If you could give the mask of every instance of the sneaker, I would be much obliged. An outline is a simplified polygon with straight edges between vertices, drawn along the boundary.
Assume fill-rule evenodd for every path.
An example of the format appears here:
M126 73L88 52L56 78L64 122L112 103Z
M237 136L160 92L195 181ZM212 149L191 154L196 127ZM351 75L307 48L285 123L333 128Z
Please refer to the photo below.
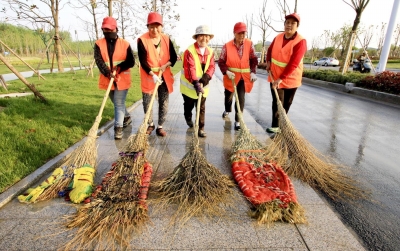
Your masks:
M235 124L234 129L237 131L241 129L240 124Z
M229 114L229 112L224 111L222 115L222 118L226 118Z
M150 135L155 128L154 124L153 126L148 126L146 133L146 134Z
M205 131L203 130L199 130L198 132L198 136L201 137L206 137L207 135Z
M271 133L279 133L280 132L280 128L278 127L269 127L271 128L267 128L266 131L266 132Z
M125 128L130 124L132 123L132 120L130 116L126 116L128 117L124 117L123 126L123 128Z
M191 119L190 117L190 119L186 119L186 121L187 125L191 128L194 126L193 121Z
M158 136L165 137L167 134L165 130L162 129L164 128L157 128L156 131L156 133Z
M123 133L123 127L114 127L114 139L122 139Z

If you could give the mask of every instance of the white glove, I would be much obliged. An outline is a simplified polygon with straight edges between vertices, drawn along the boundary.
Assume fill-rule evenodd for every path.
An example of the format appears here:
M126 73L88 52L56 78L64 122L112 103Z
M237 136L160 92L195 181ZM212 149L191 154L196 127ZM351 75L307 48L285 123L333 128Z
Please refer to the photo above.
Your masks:
M229 79L234 80L235 78L235 74L232 72L227 70L226 72L226 76L227 75Z
M161 83L161 81L159 77L155 74L152 75L152 76L154 83L154 84Z
M255 82L257 79L257 75L255 73L251 73L250 76L250 80L251 82Z

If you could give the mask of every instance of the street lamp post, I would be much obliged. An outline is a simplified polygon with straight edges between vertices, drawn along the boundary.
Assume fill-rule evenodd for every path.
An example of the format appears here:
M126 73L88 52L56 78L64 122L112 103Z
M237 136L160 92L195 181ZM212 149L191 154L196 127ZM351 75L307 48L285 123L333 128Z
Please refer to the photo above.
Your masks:
M211 9L207 9L203 7L200 9L207 11L209 11L211 14L211 25L210 23L212 31L214 29L213 24L213 11L212 13L213 9L209 10ZM219 9L216 10L218 11L222 9L223 8L219 8Z

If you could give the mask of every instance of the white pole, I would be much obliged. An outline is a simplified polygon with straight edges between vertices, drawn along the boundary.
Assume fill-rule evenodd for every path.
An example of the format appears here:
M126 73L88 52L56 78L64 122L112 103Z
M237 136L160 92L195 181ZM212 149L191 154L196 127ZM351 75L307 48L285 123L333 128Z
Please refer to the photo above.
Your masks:
M379 66L377 72L379 73L385 71L386 66L389 53L390 52L391 40L393 33L395 25L398 10L399 6L400 0L394 0L393 6L389 23L387 30L385 39L381 54L380 55Z

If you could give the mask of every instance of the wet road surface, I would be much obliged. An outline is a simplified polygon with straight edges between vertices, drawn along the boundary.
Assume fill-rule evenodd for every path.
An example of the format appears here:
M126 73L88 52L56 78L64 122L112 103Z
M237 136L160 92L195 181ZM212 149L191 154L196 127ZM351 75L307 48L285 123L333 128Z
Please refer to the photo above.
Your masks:
M399 250L400 242L400 107L377 102L343 93L311 86L303 85L298 90L288 114L291 122L304 138L323 154L331 156L341 163L350 167L355 179L372 191L372 201L356 201L352 203L346 203L336 202L326 198L341 217L344 223L353 229L369 250ZM245 112L249 112L259 124L266 128L270 126L272 114L271 107L272 100L270 90L265 75L258 74L258 79L251 93L246 95ZM218 68L215 75L221 79L221 74Z

